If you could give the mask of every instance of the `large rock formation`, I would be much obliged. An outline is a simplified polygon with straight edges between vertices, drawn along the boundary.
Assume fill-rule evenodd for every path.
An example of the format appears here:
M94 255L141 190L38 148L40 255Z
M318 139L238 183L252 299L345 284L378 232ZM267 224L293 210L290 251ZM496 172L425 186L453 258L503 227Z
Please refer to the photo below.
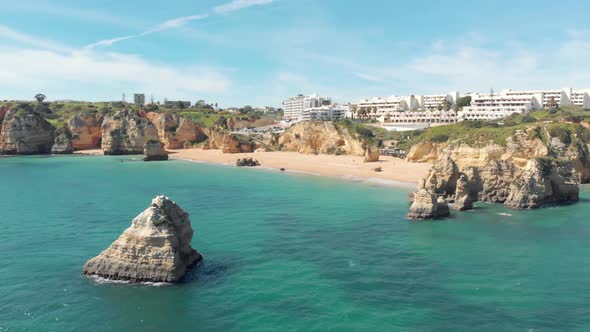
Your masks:
M156 128L160 139L166 149L181 149L185 147L185 144L189 143L193 144L202 142L207 139L207 137L200 126L189 118L182 117L177 114L150 112L146 114L146 118L152 122Z
M581 126L571 125L573 128L561 127L562 124L552 124L545 126L533 126L522 130L518 130L506 139L505 146L490 142L477 144L473 146L456 142L442 143L421 142L413 145L405 160L412 162L433 162L444 157L450 157L456 162L459 168L463 168L471 166L485 167L494 161L508 161L517 167L525 167L530 159L546 157L571 160L581 183L590 182L590 154L587 143L589 133Z
M238 160L237 158L236 165L238 167L253 167L260 166L260 164L256 159L250 158L239 158Z
M577 178L571 161L563 161L546 158L539 158L530 160L520 176L514 179L512 184L510 193L505 203L506 207L521 209L537 208L547 204L562 202L575 202L579 200L579 188Z
M313 122L307 121L296 124L284 132L281 136L278 141L284 151L291 151L310 154L344 154L360 156L365 156L365 152L366 145L355 134L351 133L349 129L343 126L335 126L334 123L327 121L321 121Z
M18 154L22 155L35 154L46 154L50 153L54 142L54 136L55 128L39 114L24 106L20 107L16 107L7 112L2 123L2 127L0 135L0 154Z
M106 155L143 154L145 145L149 140L158 140L157 130L150 121L141 117L137 111L129 111L125 110L104 118L102 125L102 149Z
M168 160L168 152L163 148L163 144L157 140L151 140L145 143L144 150L144 161L159 161Z
M370 146L367 146L364 159L364 162L378 162L380 157L379 150L378 148Z
M159 282L174 283L179 281L189 268L202 259L201 255L190 246L193 235L193 230L187 213L175 203L165 196L157 196L152 202L150 206L133 220L131 226L125 230L121 236L99 255L89 260L84 266L83 271L84 275L96 276L112 280L125 280L135 282Z
M100 148L101 144L102 136L101 122L102 118L93 114L76 114L68 122L68 126L72 134L72 144L75 150L84 150Z
M449 208L445 200L443 198L437 199L436 195L429 191L424 189L422 189L413 194L413 202L409 210L408 218L418 220L432 219L448 217L449 215Z
M67 127L62 127L56 131L56 135L54 143L50 153L55 154L72 154L74 150L72 143L72 135L70 131Z
M442 198L452 203L452 207L457 210L467 210L473 208L473 202L480 201L495 203L504 203L506 207L519 209L536 208L549 204L579 201L579 182L572 162L567 160L560 160L549 158L534 158L529 160L525 167L518 167L514 161L502 160L490 161L486 166L469 166L462 168L458 167L454 160L448 157L444 157L435 163L425 178L420 181L417 192L409 197L413 203L408 217L422 219L437 218L438 207L434 203L434 197Z
M249 137L244 135L234 134L229 134L224 136L223 140L222 153L252 153L256 149L256 145L254 141Z

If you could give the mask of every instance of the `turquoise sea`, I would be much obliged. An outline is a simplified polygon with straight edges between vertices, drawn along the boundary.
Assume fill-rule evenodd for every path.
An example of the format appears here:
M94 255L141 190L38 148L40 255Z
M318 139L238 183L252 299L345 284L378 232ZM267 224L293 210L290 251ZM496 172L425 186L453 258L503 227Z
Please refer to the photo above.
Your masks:
M408 190L258 169L247 169L177 161L145 163L130 157L63 157L18 157L0 158L0 331L580 331L590 331L590 192L584 188L580 204L529 211L513 211L487 204L479 204L476 211L457 214L451 220L419 223L405 220ZM206 258L181 285L162 287L97 283L81 276L83 263L110 245L157 193L168 195L190 213L195 233L193 245Z

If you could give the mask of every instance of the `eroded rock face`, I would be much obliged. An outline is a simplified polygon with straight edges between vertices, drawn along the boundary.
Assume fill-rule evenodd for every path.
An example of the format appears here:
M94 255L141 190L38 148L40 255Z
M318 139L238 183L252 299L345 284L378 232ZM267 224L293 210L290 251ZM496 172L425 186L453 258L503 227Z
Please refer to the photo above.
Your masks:
M192 144L202 142L207 138L200 126L189 118L182 117L178 114L160 113L150 112L146 114L146 118L152 122L156 128L160 139L166 149L181 149L185 147L185 144L190 143Z
M156 129L150 121L141 117L137 111L122 111L110 116L105 117L102 124L102 149L106 155L143 154L145 145L150 140L158 141L158 137Z
M448 196L454 193L457 181L459 177L459 170L455 162L450 158L446 157L441 159L434 164L426 178L424 179L422 187L430 191L435 194L446 196Z
M505 203L507 207L519 209L526 209L537 208L547 204L563 202L577 202L579 199L579 187L572 161L562 161L546 158L537 158L529 161L526 167L519 177L515 178L511 186L510 194Z
M250 158L239 158L236 162L236 166L241 167L253 167L260 166L260 164L256 159Z
M375 147L370 147L370 146L366 148L366 150L364 160L364 162L378 162L380 157L379 153L379 149Z
M426 177L421 180L418 187L419 191L410 195L410 201L414 203L410 209L409 218L417 218L422 214L426 220L435 214L427 211L438 211L433 202L435 197L443 198L453 203L452 208L458 210L467 210L473 208L473 202L480 201L495 203L504 203L508 208L522 209L537 208L549 204L578 201L579 191L578 176L571 161L548 158L536 158L529 160L525 168L520 168L513 161L503 160L495 160L482 167L472 166L459 169L452 159L446 157L435 163Z
M62 127L56 131L56 135L54 143L50 153L55 154L72 154L74 150L72 143L72 135L70 131L67 127Z
M585 140L582 125L576 130L572 130L562 137L551 136L551 131L543 127L535 126L522 130L518 130L511 136L506 139L506 145L502 146L492 142L475 146L453 143L441 143L421 142L413 145L405 160L412 162L432 162L447 156L454 160L458 167L462 169L470 166L479 167L487 167L492 161L509 161L515 166L521 168L525 167L530 159L546 157L571 160L581 183L590 183L590 153Z
M420 220L442 218L449 216L449 209L447 203L442 199L437 199L436 195L424 189L417 191L413 196L413 202L409 210L408 217L409 219Z
M331 154L339 152L348 155L365 156L365 147L362 141L354 135L346 128L341 126L337 127L331 122L327 121L323 121L313 122L307 121L296 124L284 132L280 137L278 141L284 151L291 151L309 154Z
M473 209L473 202L472 195L470 192L470 185L466 175L462 173L456 183L455 195L453 205L452 204L453 209L461 211Z
M72 144L75 150L80 150L97 149L101 147L102 133L101 124L102 118L93 114L77 114L68 121L68 126L72 134Z
M169 198L162 196L155 197L150 206L133 220L131 226L125 230L121 236L99 255L87 261L83 268L83 274L90 276L96 276L112 280L123 280L135 282L160 282L173 283L177 282L184 276L188 269L202 259L201 255L191 247L193 231L188 214Z
M145 143L144 150L144 161L159 161L168 160L168 152L163 148L163 144L159 141L155 140L151 140Z
M46 154L50 153L54 142L54 136L55 128L39 114L28 110L15 108L7 112L2 123L2 128L0 136L0 154L17 154L21 155L40 154Z
M256 148L256 144L248 137L243 135L233 134L229 134L224 136L223 141L222 152L231 154L236 153L252 153Z

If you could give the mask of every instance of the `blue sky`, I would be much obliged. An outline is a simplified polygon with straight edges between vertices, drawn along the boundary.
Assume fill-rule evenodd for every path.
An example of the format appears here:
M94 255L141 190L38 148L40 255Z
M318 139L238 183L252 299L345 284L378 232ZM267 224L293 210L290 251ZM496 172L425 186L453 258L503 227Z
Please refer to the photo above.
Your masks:
M375 96L481 91L509 88L517 89L575 87L590 88L590 21L586 18L590 12L590 1L480 1L288 0L194 0L144 1L0 0L0 99L30 99L35 93L44 92L50 99L119 100L122 93L144 92L157 100L170 99L205 100L225 106L264 105L278 106L285 97L299 93L320 93L344 102Z

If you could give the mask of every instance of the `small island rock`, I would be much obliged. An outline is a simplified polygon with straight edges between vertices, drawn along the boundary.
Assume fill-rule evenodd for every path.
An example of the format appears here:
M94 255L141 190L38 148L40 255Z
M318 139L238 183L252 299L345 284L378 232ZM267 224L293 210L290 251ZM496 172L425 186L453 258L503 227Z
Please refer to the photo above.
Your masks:
M163 145L160 141L156 140L151 140L145 143L144 150L144 161L157 161L168 160L168 153L164 150Z
M150 206L133 220L131 226L125 230L121 236L99 255L86 262L83 269L84 274L90 276L96 276L112 280L122 280L136 282L159 282L174 283L179 281L191 266L202 260L202 256L190 246L193 235L193 230L188 214L174 202L165 196L159 196L154 198Z

